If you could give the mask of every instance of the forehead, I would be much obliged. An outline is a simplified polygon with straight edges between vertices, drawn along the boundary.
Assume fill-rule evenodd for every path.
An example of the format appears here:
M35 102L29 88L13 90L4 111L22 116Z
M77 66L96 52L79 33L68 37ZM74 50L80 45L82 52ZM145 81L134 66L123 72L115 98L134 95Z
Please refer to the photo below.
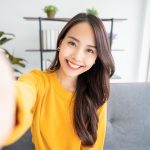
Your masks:
M95 45L95 36L93 30L91 26L88 22L82 22L77 24L73 26L72 26L66 35L66 37L71 36L75 37L76 38L81 42L85 42L83 43L88 44Z

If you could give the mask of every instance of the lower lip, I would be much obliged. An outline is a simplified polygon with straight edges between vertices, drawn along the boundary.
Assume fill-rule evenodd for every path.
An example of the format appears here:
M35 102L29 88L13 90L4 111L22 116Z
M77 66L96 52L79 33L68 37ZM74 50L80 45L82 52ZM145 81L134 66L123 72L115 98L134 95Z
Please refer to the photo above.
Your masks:
M80 69L81 67L81 66L78 68L72 68L69 64L67 59L66 61L67 65L71 70L75 70L75 71Z

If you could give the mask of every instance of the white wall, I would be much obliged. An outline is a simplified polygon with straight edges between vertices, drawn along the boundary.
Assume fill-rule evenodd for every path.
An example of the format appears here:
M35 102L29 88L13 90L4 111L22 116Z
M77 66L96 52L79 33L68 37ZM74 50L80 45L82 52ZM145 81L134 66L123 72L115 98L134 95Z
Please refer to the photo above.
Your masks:
M138 81L142 81L146 79L148 81L150 81L150 77L147 76L150 76L150 15L149 17L150 13L150 1L148 0L147 1L145 9L145 12L143 24L143 28L142 28L143 30L141 38L142 38L141 43L141 50L139 54L140 56L139 64L139 68L138 77L139 75ZM148 72L149 69L149 74Z
M62 1L58 0L26 0L23 1L19 0L12 0L14 1L6 0L0 0L0 30L7 32L14 33L16 36L14 40L4 46L10 50L14 50L16 55L24 58L29 62L24 70L23 68L23 72L29 71L33 68L40 68L39 53L33 53L25 52L25 49L31 49L39 47L38 30L38 22L34 21L27 21L23 19L24 16L29 17L33 17L46 16L43 11L44 6L48 4L53 4L57 6L59 10L56 17L71 17L80 12L82 12L89 8L93 7L97 9L99 13L99 17L104 18L127 18L128 20L124 22L120 23L115 23L115 30L118 34L118 41L115 47L125 49L125 52L112 52L116 59L117 72L124 78L120 82L125 82L130 81L128 82L138 81L139 67L139 61L142 57L140 56L142 48L141 48L144 23L146 6L146 0L91 0L93 1L85 0L75 0L77 1L65 0ZM51 55L48 53L45 55Z

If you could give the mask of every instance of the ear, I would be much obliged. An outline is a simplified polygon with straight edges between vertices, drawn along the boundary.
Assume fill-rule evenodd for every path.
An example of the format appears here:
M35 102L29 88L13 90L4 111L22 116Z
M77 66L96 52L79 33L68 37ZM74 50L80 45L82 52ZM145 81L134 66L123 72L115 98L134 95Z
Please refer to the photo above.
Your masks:
M60 51L60 47L59 46L56 50L59 52Z
M60 51L60 47L62 43L63 39L61 39L58 46L56 50L59 51Z

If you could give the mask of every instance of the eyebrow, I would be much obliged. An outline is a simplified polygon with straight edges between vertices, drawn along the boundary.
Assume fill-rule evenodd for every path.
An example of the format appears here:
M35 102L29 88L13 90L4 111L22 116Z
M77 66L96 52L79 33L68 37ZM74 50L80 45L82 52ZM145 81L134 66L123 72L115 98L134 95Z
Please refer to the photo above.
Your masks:
M70 38L76 41L76 42L80 42L78 39L72 36L68 36L68 38ZM96 48L96 46L90 45L86 45L93 48Z

